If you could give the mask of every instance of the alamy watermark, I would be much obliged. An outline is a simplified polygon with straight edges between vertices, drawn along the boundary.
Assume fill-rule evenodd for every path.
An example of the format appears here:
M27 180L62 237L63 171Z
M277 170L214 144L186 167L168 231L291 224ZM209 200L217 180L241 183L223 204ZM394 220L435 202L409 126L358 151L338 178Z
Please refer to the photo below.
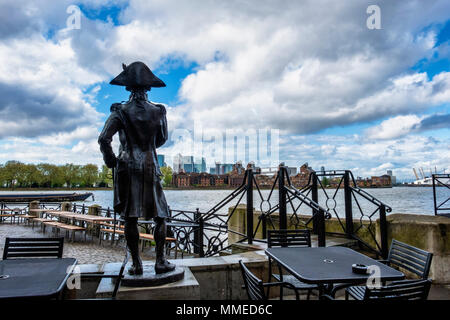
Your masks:
M228 129L222 130L210 128L205 128L198 123L194 123L193 131L183 128L173 130L170 138L170 142L176 145L176 154L172 154L175 162L178 155L194 155L197 159L202 158L222 163L235 163L238 161L245 163L251 162L261 167L276 167L280 164L279 154L280 134L279 129Z
M369 265L367 269L367 273L370 275L367 280L366 284L367 288L372 289L377 289L381 288L381 270L379 266L375 265Z
M66 26L65 30L77 30L81 29L81 12L80 8L76 5L69 5L66 10L66 11L69 15L66 20Z
M377 5L369 5L366 10L366 13L370 15L369 16L366 21L366 25L368 29L372 30L377 29L381 29L381 10L379 6Z
M66 271L69 276L66 282L67 289L71 290L75 289L77 290L81 289L81 271L79 266L69 266Z

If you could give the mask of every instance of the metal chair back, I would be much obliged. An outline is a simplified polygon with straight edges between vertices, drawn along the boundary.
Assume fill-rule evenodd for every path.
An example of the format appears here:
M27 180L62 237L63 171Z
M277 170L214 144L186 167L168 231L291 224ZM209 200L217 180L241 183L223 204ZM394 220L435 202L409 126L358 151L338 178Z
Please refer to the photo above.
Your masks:
M267 298L264 290L263 281L261 280L257 277L246 267L242 261L241 259L239 262L241 269L244 282L245 289L246 289L249 300L267 300Z
M423 279L421 280L408 280L398 281L393 284L376 289L372 289L366 288L364 298L364 300L378 299L389 300L425 300L427 299L431 284L431 279Z
M5 240L5 245L3 253L3 260L9 259L22 258L62 258L63 253L64 237L50 238L11 238L7 237Z
M433 254L423 250L393 239L391 245L389 253L388 258L389 265L399 267L411 272L417 275L423 279L427 279L429 274L432 258Z
M311 241L310 230L306 229L298 230L288 230L283 229L279 230L268 230L267 238L268 248L277 247L311 247Z

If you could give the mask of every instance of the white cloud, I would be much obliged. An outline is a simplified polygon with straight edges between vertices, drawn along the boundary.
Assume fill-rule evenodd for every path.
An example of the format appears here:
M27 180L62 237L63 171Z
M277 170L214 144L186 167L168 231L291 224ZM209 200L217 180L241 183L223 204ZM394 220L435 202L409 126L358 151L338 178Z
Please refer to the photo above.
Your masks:
M0 16L5 19L0 35L0 94L9 93L0 110L0 135L11 152L9 157L30 161L49 154L59 154L54 160L81 159L80 154L86 154L86 159L100 159L96 140L102 115L94 108L98 92L98 85L120 71L122 62L144 61L151 67L170 73L170 67L164 64L171 58L186 64L195 63L198 67L184 79L179 94L182 104L168 108L169 128L191 128L194 120L208 130L280 128L286 136L281 136L283 160L322 164L336 168L355 167L368 174L373 170L384 170L383 163L397 167L415 165L427 158L442 165L449 159L440 153L428 150L431 145L446 149L445 141L434 141L422 136L408 136L424 126L425 118L417 114L450 101L450 74L442 71L429 80L426 75L411 70L419 60L432 59L437 53L443 55L449 50L446 45L435 48L437 29L436 25L448 19L448 1L411 2L407 5L400 2L382 1L382 30L367 30L366 25L366 9L370 2L304 1L286 1L281 4L273 1L244 2L240 1L135 1L129 3L119 17L121 25L83 18L80 31L58 32L50 40L45 37L51 26L65 28L66 8L71 1L33 3L21 0L15 5L1 5ZM315 135L313 144L310 134L323 129L387 119L379 125L369 129L361 136ZM95 9L124 2L100 0L86 6ZM31 142L10 140L17 136L32 138L41 143L39 152ZM177 153L183 145L176 143L165 146L160 152ZM445 126L445 119L441 118L441 128Z
M91 125L98 121L101 115L88 101L89 96L84 94L83 89L102 80L100 76L78 65L69 39L55 43L36 34L26 39L15 39L0 43L0 59L4 62L0 66L0 89L4 98L0 106L0 136L33 136L46 135L50 133L65 132L76 129L80 125Z
M102 57L111 52L127 61L141 59L158 68L168 55L197 63L200 68L184 79L179 95L190 110L188 116L214 128L245 127L261 128L270 127L283 129L287 133L311 133L326 128L368 121L424 109L449 99L448 75L440 74L432 81L415 81L425 75L406 71L421 59L433 57L436 35L436 28L421 29L446 18L441 11L447 5L442 1L434 1L433 7L417 2L406 7L399 3L387 2L382 4L383 30L374 32L365 28L366 4L336 3L328 1L308 2L287 1L281 4L263 0L256 6L236 1L219 2L215 1L181 3L172 1L131 1L123 16L124 25L115 28L108 42L112 47L104 51ZM436 81L444 84L439 93L429 91ZM117 62L116 71L121 67Z
M289 165L299 166L306 161L317 170L323 165L328 170L351 169L355 175L364 177L368 176L385 174L387 170L393 170L395 175L401 179L414 179L412 168L422 167L427 169L436 167L440 170L447 168L450 161L450 138L438 139L416 135L410 135L400 139L378 140L367 140L356 136L310 135L308 141L302 144L290 142L281 146L281 157L288 160ZM322 141L328 141L333 143L328 145ZM293 142L296 137L292 137Z
M409 115L405 116L399 116L383 121L380 125L373 127L369 128L366 132L369 139L393 139L404 136L412 131L420 122L421 118L415 115Z

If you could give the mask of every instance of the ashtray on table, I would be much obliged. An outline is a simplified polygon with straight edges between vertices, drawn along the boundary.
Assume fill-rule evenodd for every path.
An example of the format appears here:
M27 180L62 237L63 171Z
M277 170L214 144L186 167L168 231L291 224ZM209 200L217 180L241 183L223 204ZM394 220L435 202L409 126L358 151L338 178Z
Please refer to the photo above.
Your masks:
M367 274L368 272L368 266L367 266L363 264L353 264L352 266L352 270L354 273L361 274Z

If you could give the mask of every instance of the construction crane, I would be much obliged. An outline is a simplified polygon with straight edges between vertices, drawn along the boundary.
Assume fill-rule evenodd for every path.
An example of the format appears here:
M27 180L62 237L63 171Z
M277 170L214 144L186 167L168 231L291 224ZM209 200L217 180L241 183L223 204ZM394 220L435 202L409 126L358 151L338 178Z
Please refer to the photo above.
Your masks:
M419 180L419 177L417 173L415 168L413 168L414 174L417 180Z
M423 168L421 166L420 170L421 176L422 174L422 179L425 179L426 178L424 172Z

